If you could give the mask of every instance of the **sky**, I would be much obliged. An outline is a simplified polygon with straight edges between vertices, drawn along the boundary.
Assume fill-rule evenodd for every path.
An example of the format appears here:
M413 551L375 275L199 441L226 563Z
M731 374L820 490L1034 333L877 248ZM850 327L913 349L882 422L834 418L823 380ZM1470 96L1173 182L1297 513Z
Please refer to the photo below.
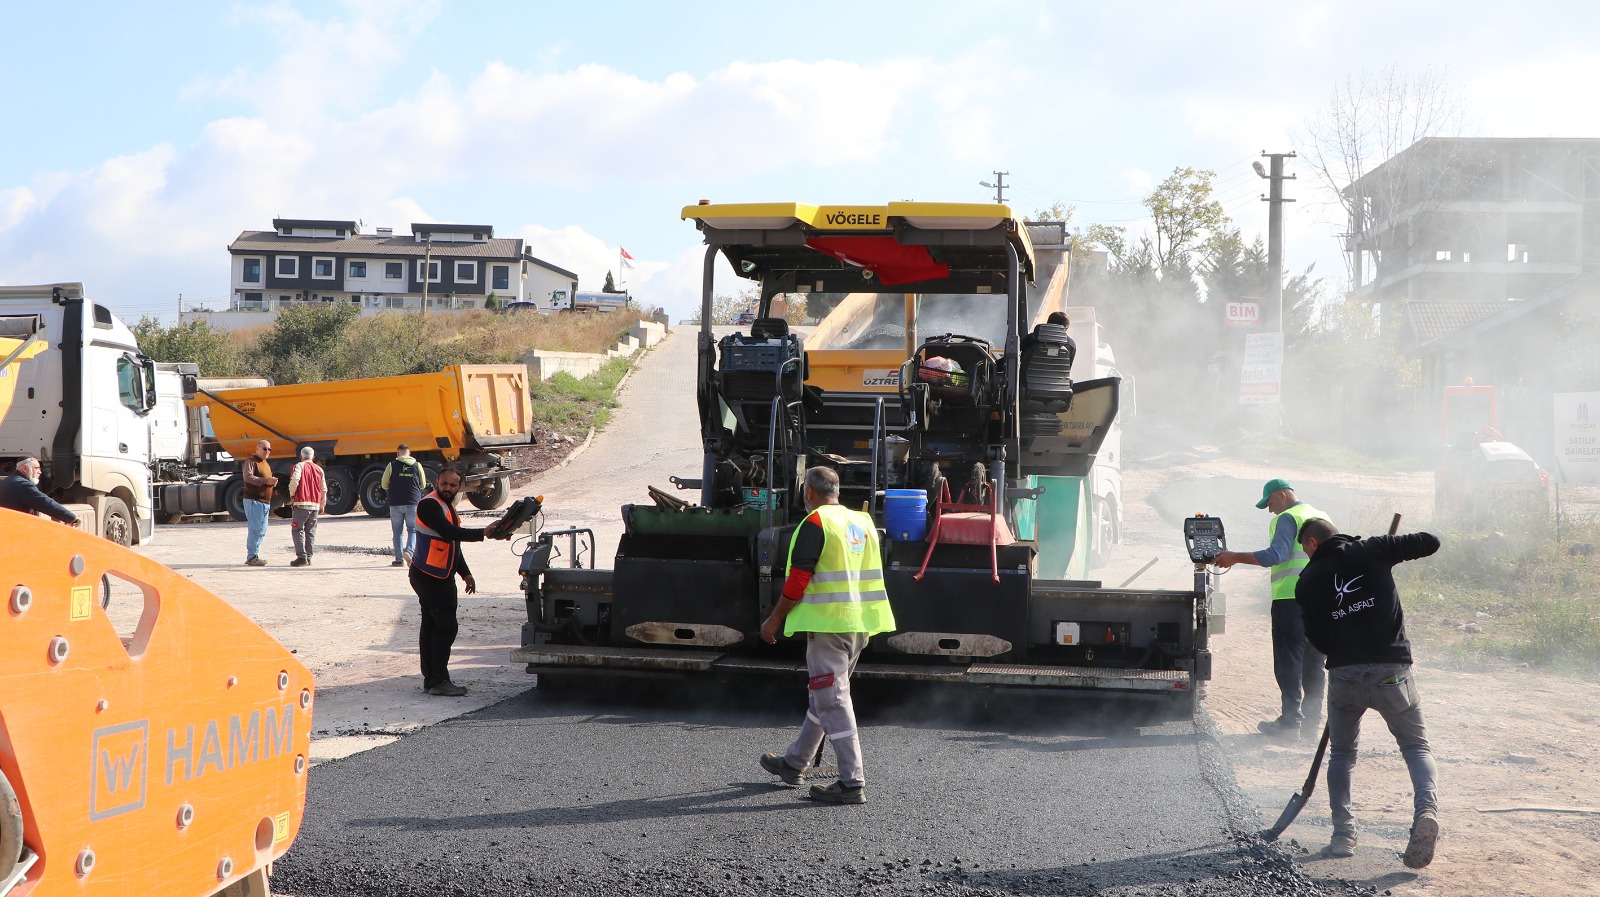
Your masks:
M535 255L580 274L580 289L598 289L624 246L637 262L619 277L638 299L684 318L697 303L703 247L679 210L699 200L879 204L894 200L991 201L993 171L1009 171L1009 203L1024 216L1060 201L1078 209L1073 223L1148 227L1140 200L1176 166L1216 170L1220 200L1248 239L1266 231L1265 185L1249 167L1261 151L1288 152L1340 81L1393 67L1402 74L1441 69L1464 103L1466 137L1600 137L1600 109L1587 87L1600 82L1600 4L1425 2L1115 4L1010 0L779 4L354 1L342 2L8 4L0 64L6 137L0 140L0 284L84 281L90 294L125 318L175 317L179 299L225 306L230 288L227 246L242 230L270 229L273 217L360 219L366 232L424 221L493 224L497 236L523 236ZM1341 284L1340 216L1305 165L1289 160L1286 270L1308 266ZM718 291L741 286L725 270Z

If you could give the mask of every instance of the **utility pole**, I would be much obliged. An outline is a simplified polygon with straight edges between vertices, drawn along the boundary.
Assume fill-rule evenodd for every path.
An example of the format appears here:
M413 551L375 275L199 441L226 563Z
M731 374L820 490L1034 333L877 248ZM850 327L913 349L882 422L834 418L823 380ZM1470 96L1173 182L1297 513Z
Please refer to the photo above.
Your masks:
M431 233L425 239L425 251L424 264L422 272L422 295L420 315L425 316L427 310L428 288L431 272Z
M1295 175L1284 175L1284 159L1297 157L1296 152L1280 153L1261 152L1262 157L1270 159L1270 170L1264 170L1259 160L1252 164L1259 177L1269 180L1269 195L1261 199L1269 204L1268 265L1269 292L1270 306L1276 309L1275 329L1280 333L1284 332L1286 322L1283 304L1283 203L1297 201L1283 197L1283 181L1297 179Z
M991 188L996 191L995 202L1002 205L1005 204L1005 199L1004 192L1008 185L1005 184L1004 179L1010 172L994 171L995 179L993 183L986 181L979 181L980 186Z

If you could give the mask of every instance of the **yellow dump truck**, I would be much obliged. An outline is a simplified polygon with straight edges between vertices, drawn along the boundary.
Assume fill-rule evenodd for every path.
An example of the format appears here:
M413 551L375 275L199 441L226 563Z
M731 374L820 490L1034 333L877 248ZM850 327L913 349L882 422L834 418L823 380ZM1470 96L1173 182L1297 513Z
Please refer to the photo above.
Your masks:
M311 446L327 472L327 514L346 514L359 502L370 516L387 516L387 498L380 479L398 444L406 444L428 471L429 483L447 463L463 471L465 496L478 509L501 508L509 496L509 476L517 472L508 450L533 443L528 371L524 365L453 365L436 373L214 391L199 388L187 404L202 419L195 432L204 432L210 454L225 452L236 460L216 463L215 472L232 474L222 489L223 504L236 519L244 519L238 460L250 456L258 439L272 440L275 451L271 463L283 494L300 447Z

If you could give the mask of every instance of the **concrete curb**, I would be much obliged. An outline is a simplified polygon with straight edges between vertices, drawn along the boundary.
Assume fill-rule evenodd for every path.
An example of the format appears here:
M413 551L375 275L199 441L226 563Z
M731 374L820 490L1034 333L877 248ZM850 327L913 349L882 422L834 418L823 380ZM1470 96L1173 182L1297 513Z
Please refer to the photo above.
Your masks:
M595 431L595 427L590 427L583 443L567 455L560 463L545 471L541 471L539 475L564 468L583 453L591 444Z

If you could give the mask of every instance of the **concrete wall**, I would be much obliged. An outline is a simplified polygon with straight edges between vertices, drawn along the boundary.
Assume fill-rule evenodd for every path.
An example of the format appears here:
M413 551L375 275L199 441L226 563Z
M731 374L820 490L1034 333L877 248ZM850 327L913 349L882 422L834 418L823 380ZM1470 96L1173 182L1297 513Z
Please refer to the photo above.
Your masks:
M521 361L528 366L531 375L541 380L548 380L558 372L565 372L579 379L595 372L608 361L614 358L630 356L642 349L655 345L665 338L668 328L662 323L640 319L627 335L605 353L580 353L533 350L524 355Z
M532 350L524 355L521 361L528 366L530 375L540 380L548 380L560 371L580 379L598 371L612 356L607 354L560 352L545 350Z

